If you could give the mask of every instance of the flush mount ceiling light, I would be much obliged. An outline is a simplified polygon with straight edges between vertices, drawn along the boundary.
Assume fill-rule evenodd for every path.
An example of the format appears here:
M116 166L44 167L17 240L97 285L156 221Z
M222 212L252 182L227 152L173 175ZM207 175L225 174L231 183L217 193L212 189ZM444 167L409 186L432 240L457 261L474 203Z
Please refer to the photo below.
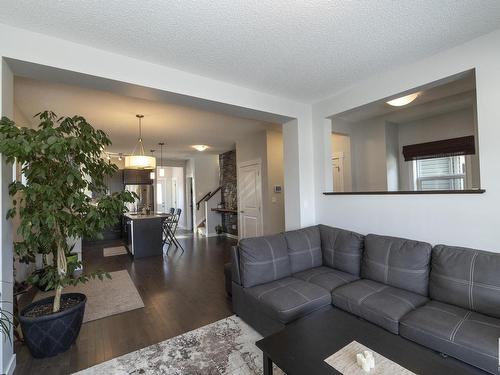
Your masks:
M420 94L420 91L416 93L410 94L405 96L388 101L386 103L392 106L394 106L398 107L406 105L414 101Z
M160 162L159 175L160 177L164 177L165 175L165 171L163 167L163 156L162 149L165 143L163 142L158 143L160 146Z
M205 145L193 145L192 147L198 151L202 152L209 148L209 146Z
M151 156L146 156L144 152L144 148L142 138L142 119L145 115L137 114L136 116L139 120L139 134L138 141L131 155L129 156L125 156L125 169L145 169L147 170L156 168L156 159ZM137 154L135 153L137 149Z

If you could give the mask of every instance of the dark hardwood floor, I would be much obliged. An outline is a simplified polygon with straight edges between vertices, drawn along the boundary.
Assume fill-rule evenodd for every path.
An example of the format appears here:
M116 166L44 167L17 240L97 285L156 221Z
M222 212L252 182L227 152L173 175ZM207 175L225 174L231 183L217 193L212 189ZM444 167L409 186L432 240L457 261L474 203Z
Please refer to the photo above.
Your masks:
M79 337L75 345L67 352L52 358L40 360L33 359L24 345L16 345L17 359L16 375L33 374L68 374L167 339L200 327L231 315L230 302L225 296L223 265L230 260L230 248L237 241L226 238L194 238L179 239L186 250L183 255L173 247L167 257L158 256L132 261L128 254L103 258L102 251L103 247L120 245L120 241L98 242L84 245L83 253L84 269L89 270L101 269L109 272L127 269L137 288L146 307L83 324Z

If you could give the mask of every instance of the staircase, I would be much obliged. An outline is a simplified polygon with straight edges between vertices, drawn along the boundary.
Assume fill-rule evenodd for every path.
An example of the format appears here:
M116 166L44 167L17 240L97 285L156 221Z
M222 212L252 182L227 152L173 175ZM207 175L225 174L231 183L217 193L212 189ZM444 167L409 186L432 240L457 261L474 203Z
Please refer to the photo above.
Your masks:
M197 227L197 233L202 236L205 237L207 236L206 225L206 219L204 219Z
M221 219L220 214L215 214L212 210L221 200L221 193L220 193L222 186L219 186L214 190L204 195L196 204L196 208L197 212L203 209L204 216L196 226L196 233L203 237L207 237L216 235L215 230L215 226L221 223Z

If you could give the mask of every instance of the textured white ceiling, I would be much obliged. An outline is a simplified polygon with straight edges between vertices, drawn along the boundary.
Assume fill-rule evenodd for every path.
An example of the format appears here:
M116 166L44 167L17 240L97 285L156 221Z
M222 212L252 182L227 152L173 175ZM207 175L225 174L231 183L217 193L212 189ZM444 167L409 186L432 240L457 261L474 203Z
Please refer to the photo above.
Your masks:
M69 40L271 93L303 101L315 101L369 76L435 53L500 28L500 0L360 0L356 1L326 0L303 0L299 1L269 0L254 1L242 0L180 0L176 1L154 0L103 0L71 1L49 0L3 0L0 9L0 22Z
M265 129L281 130L281 126L260 121L245 119L168 103L141 99L73 86L24 78L16 77L14 89L16 105L28 121L37 113L44 110L52 110L60 116L82 115L94 126L106 132L113 143L106 151L120 153L131 153L137 141L138 133L138 121L135 115L139 113L145 115L143 122L143 138L146 151L156 149L155 156L160 157L158 142L165 142L164 151L164 159L185 159L198 153L191 146L197 144L205 144L211 146L205 153L218 154L235 148L235 141ZM37 120L33 119L30 125L37 125Z

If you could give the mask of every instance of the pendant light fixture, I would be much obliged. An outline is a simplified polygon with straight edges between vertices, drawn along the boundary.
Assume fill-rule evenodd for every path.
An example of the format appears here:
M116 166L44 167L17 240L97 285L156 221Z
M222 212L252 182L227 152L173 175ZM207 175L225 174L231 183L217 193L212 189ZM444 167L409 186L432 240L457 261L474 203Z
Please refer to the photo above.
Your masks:
M150 179L153 180L155 179L155 171L151 171L150 174ZM155 151L156 150L152 149L150 151L151 153L152 158L153 156L153 155Z
M156 160L154 157L145 155L142 137L142 119L145 115L139 114L136 115L139 121L139 134L138 141L131 155L129 156L125 156L125 169L143 169L147 170L156 168ZM137 149L137 154L135 153Z
M164 177L165 175L165 171L163 167L163 155L162 150L165 143L163 142L161 142L159 143L160 147L160 167L158 173L159 173L159 177Z

